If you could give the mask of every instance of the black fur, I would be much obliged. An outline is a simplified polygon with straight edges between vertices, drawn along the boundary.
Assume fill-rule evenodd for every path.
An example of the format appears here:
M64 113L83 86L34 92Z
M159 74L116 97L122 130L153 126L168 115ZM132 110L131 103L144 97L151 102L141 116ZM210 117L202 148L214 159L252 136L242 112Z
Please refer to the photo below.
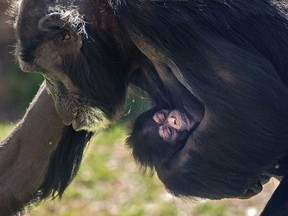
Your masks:
M58 196L62 196L64 192L67 187L75 177L79 169L81 163L84 150L92 135L92 133L83 131L77 132L73 130L72 126L67 126L63 132L62 138L55 152L51 157L47 174L46 179L42 186L39 189L37 196L42 199L52 196L54 199Z
M76 57L70 56L66 56L62 64L63 69L76 85L82 90L82 94L91 98L91 104L103 110L111 119L116 109L120 109L116 106L124 103L126 94L127 82L127 76L124 72L127 68L126 62L122 60L126 57L120 55L119 51L114 47L118 46L110 39L111 35L107 35L105 31L96 32L96 35L88 25L87 32L90 36L83 41L82 55Z
M288 88L288 22L282 11L278 10L274 3L287 7L286 1L253 0L212 0L160 1L141 0L127 1L123 0L93 1L72 1L79 6L79 11L86 15L88 38L83 38L83 48L79 54L72 56L66 55L62 63L62 68L85 97L94 98L93 105L100 107L108 116L114 116L123 106L127 85L142 89L149 95L152 102L157 108L164 107L183 108L192 113L194 112L186 101L190 101L203 118L200 124L182 148L172 156L161 158L154 167L159 177L172 193L179 196L194 196L215 199L230 197L249 198L262 190L261 179L275 174L275 165L285 166L288 150ZM51 183L45 191L59 190L60 195L70 179L62 176ZM23 38L29 41L30 30ZM138 161L145 165L151 165L149 161ZM277 175L287 175L286 171L282 172L277 171ZM150 156L143 155L143 160L149 160ZM165 80L171 73L175 78ZM26 59L30 61L32 57L28 55ZM81 134L82 139L86 138L85 134ZM279 196L276 194L271 203ZM280 201L282 205L286 205L285 201Z
M288 38L287 19L268 1L218 1L204 1L172 2L138 1L119 5L117 14L128 30L140 35L148 40L150 44L175 63L183 77L177 77L185 87L204 104L206 112L212 125L204 131L196 131L183 149L179 153L157 165L156 169L160 178L171 192L177 195L206 197L211 198L252 196L255 192L252 185L256 185L257 192L262 176L272 174L271 169L274 165L283 160L287 154L288 129L287 125L288 117L286 111L288 107L287 81L288 55ZM170 94L171 103L180 99ZM281 202L277 197L273 198L285 205L285 201ZM287 175L285 170L281 175ZM225 74L218 74L222 70ZM144 53L146 48L141 48ZM148 94L154 95L153 91Z
M188 131L182 132L182 135L179 131L179 136L175 143L173 144L163 140L159 135L159 127L152 119L154 113L160 110L158 106L141 114L134 122L133 129L130 134L126 141L128 147L132 149L132 153L135 159L142 167L144 172L148 166L151 171L154 171L154 167L164 158L173 158L175 153L181 150L184 145L191 134L192 133Z
M180 195L192 195L213 198L241 196L241 191L257 183L268 166L277 162L287 150L288 133L287 122L288 118L286 110L288 106L286 75L288 42L284 36L287 35L286 20L266 1L257 2L247 1L208 1L171 2L138 1L119 5L118 14L129 29L146 37L152 45L156 47L176 64L184 78L181 83L191 86L191 92L203 103L213 125L205 131L195 132L193 137L181 152L173 158L173 162L167 161L156 169L160 178L173 193ZM276 37L267 32L269 26L273 26L278 33ZM228 72L223 77L219 73L219 68ZM264 35L265 43L258 39L257 35ZM219 181L224 179L228 180L222 185ZM180 100L171 96L172 101ZM185 154L191 155L187 161ZM196 148L189 150L193 144Z

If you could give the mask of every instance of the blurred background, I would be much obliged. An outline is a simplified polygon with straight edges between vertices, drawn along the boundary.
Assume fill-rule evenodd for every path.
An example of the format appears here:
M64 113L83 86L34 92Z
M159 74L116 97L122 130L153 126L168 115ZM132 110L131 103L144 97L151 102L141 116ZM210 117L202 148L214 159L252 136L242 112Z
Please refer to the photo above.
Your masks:
M126 134L125 121L120 121L123 122L114 125L106 131L101 134L96 135L90 143L80 170L76 178L66 192L61 200L50 200L41 203L36 207L31 208L26 212L26 216L118 216L239 216L255 216L259 214L271 195L278 182L274 179L267 184L262 192L254 198L247 200L230 199L218 201L196 200L186 200L175 198L166 192L163 186L159 181L156 176L142 175L133 161L129 151L124 145ZM13 47L15 43L13 35L13 29L8 23L9 18L6 14L8 7L7 0L0 0L0 140L4 139L24 113L34 95L43 79L40 75L36 74L23 73L18 67L13 54ZM125 115L126 118L136 113L137 110L145 108L147 104L132 96L129 101Z
M37 90L43 78L39 75L20 72L20 70L17 66L13 54L14 39L13 34L13 30L10 24L8 24L9 16L7 16L5 12L7 11L8 5L7 0L0 0L0 121L7 121L16 120L23 112L25 108Z

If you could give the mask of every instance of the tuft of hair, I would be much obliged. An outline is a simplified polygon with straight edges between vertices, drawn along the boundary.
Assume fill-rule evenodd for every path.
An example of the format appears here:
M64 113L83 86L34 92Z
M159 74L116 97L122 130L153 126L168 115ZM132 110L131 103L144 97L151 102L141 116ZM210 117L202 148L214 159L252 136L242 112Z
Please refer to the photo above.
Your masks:
M17 200L9 200L9 205L13 206L13 208L9 209L10 211L8 215L23 215L25 209L38 204L43 200L52 197L50 198L54 199L58 197L61 198L65 190L72 181L76 175L80 167L83 156L84 151L89 141L93 134L90 132L83 131L75 132L72 126L68 126L64 129L62 137L59 143L57 148L51 157L48 168L44 183L39 187L38 191L26 200L20 202Z
M38 193L40 199L43 199L52 196L53 199L59 196L61 198L64 192L67 187L75 177L80 167L83 156L84 151L93 134L92 132L80 131L76 132L71 125L64 129L62 138L59 144L50 161L47 174L46 179L42 186L40 188Z
M116 10L119 5L126 5L126 0L108 0L108 4L112 9Z
M61 20L63 20L65 24L69 25L72 29L80 35L81 35L86 38L88 38L88 35L86 29L86 21L84 20L84 16L81 14L80 13L78 7L72 4L70 6L66 7L59 5L51 7L49 7L49 13L59 13L60 15Z
M10 15L10 20L7 22L11 25L14 25L15 23L15 21L18 15L19 5L20 7L20 1L18 0L8 0L9 6L6 12L5 12L9 17ZM15 26L14 27L15 29Z

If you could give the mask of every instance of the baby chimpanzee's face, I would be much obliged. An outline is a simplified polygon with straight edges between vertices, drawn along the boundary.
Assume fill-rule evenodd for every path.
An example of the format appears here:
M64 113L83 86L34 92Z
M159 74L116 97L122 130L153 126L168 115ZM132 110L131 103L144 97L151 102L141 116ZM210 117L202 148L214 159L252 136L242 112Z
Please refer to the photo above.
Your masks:
M193 128L196 122L189 118L187 114L178 110L175 110L163 109L154 113L153 117L152 117L159 127L159 132L158 130L159 135L163 140L172 144L173 144L180 139L181 139L183 133L187 132Z

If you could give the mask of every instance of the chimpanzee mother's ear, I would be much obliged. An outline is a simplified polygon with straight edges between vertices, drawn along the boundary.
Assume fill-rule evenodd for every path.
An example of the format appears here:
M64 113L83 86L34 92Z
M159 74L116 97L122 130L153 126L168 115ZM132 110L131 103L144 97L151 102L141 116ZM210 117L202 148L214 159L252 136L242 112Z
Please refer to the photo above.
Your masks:
M38 23L38 27L39 31L47 32L50 31L59 31L63 30L64 26L65 26L65 22L61 19L61 14L56 12L54 12L49 14L48 14L40 18L39 22Z

